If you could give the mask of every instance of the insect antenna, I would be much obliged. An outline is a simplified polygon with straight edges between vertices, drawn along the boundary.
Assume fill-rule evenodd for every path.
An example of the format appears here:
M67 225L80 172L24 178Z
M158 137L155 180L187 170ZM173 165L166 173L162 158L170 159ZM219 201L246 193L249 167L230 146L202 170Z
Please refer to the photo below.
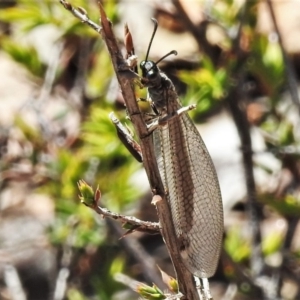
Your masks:
M167 57L173 54L173 55L177 55L179 53L175 50L173 50L171 51L165 55L157 61L154 63L157 64Z
M154 28L150 41L147 51L146 57L145 60L146 62L148 59L149 54L152 44L153 40L157 30L158 26L158 22L155 18L151 18L151 19L154 23ZM158 60L155 64L157 64L170 55L175 54L173 55L177 55L178 54L176 50L173 50L171 51Z
M151 18L151 19L154 23L154 28L150 41L147 52L146 56L145 61L147 61L149 54L150 50L155 34L157 30L158 25L158 21L154 18Z
M158 26L158 22L155 18L151 18L151 19L154 23L154 27L153 31L149 44L147 51L145 60L141 63L141 65L148 61L148 58L149 54L152 44L153 40L157 30ZM147 72L149 72L160 62L167 57L173 54L173 55L177 55L177 51L175 50L173 50L171 51L162 57L156 62L154 63L153 61L153 64L151 68L147 69Z

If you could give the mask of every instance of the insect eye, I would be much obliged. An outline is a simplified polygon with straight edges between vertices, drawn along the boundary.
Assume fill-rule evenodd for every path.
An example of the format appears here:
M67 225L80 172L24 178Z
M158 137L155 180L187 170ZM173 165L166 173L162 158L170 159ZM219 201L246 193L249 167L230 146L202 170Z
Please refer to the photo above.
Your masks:
M148 71L152 69L153 69L154 64L152 62L149 61L145 62L144 67L147 71Z
M150 61L142 61L140 64L141 69L147 72L152 70L150 69L153 69L154 65L154 63Z
M140 64L140 68L143 69L145 68L146 61L142 61Z
M148 79L155 79L157 77L157 73L152 71L151 71L148 73L147 74Z

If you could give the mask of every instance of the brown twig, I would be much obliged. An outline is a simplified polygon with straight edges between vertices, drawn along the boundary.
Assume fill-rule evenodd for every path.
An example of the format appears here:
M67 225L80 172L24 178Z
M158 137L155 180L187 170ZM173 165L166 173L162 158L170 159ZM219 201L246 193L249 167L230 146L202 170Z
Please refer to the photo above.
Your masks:
M180 291L185 295L180 299L191 300L200 300L199 296L195 287L194 279L191 273L187 270L182 261L178 242L176 238L175 231L173 226L170 208L166 199L163 185L160 176L154 153L152 138L149 134L147 127L141 114L136 100L132 82L139 76L131 71L128 65L125 61L118 46L116 39L112 30L112 24L108 19L101 4L99 3L101 22L101 27L89 20L86 13L82 13L81 8L79 11L66 1L60 0L64 7L70 11L83 22L86 23L96 31L101 33L110 54L113 65L126 105L129 116L134 126L140 141L143 157L143 163L151 186L156 195L159 195L161 200L155 202L160 222L160 230L166 244L176 272Z
M64 7L64 8L68 10L77 18L81 20L81 22L82 22L88 25L93 29L99 33L100 33L101 29L101 26L100 26L89 19L89 18L86 11L82 8L80 7L76 8L71 5L71 4L64 0L60 0L60 2Z
M278 38L278 42L281 49L287 80L288 85L291 97L294 104L297 108L300 114L300 100L298 92L296 76L295 71L288 56L283 43L282 36L280 32L272 2L271 0L266 0L274 27L276 33ZM291 245L299 220L299 218L295 217L287 217L287 221L288 227L284 242L282 246L283 256L283 260L281 265L278 269L276 279L277 279L276 286L276 296L280 298L280 294L283 282L283 271L288 262L286 255L284 253L290 249ZM293 175L295 182L299 182L299 172L296 166L295 160L288 156L283 159L283 164L290 170Z
M240 47L241 43L240 42L242 31L242 27L246 20L246 15L249 10L249 5L253 5L249 2L246 2L244 7L240 16L240 21L238 33L233 42L233 47L232 52L235 56L238 62L233 70L231 80L235 82L235 84L228 93L226 100L241 141L242 157L246 184L247 196L247 210L249 217L251 236L251 250L250 264L251 274L254 280L255 279L262 275L264 263L261 248L261 240L260 223L262 212L257 200L255 179L254 178L254 171L252 143L250 129L250 125L247 118L246 112L244 108L245 93L242 87L245 81L245 75L243 69L246 57L244 52Z
M285 72L288 80L288 84L292 100L296 106L300 114L300 100L298 92L297 83L295 72L295 71L288 57L285 49L283 43L282 39L275 15L273 5L271 0L266 0L274 26L278 39L282 54L285 67Z
M261 237L260 228L261 210L258 204L256 192L256 188L253 169L254 169L252 154L253 155L250 131L250 126L247 119L246 112L241 107L240 102L243 101L244 96L240 86L242 85L242 75L238 73L236 75L237 85L228 95L227 100L228 106L237 129L241 141L242 157L243 164L246 183L247 197L247 209L249 216L250 227L252 240L251 263L251 269L253 277L260 276L263 268L263 260L261 250Z
M296 231L299 221L299 217L297 216L288 216L287 218L286 216L287 226L287 231L281 249L282 257L283 257L281 265L275 270L277 276L276 277L277 281L276 288L276 296L279 298L281 294L282 285L283 285L284 272L287 266L290 265L289 260L287 253L290 253L293 240L295 236ZM300 279L296 279L295 281L299 280Z
M154 222L143 221L134 217L130 216L127 216L112 212L108 210L97 205L86 205L91 208L96 212L104 217L107 217L112 219L117 220L124 224L128 227L130 228L127 232L126 234L128 234L135 231L143 232L152 234L156 234L160 232L159 224Z
M143 155L143 163L152 189L156 194L161 196L161 200L156 202L157 211L161 226L161 232L163 236L173 263L176 272L180 290L185 295L183 299L196 300L200 298L195 288L193 277L181 261L180 249L176 237L172 221L171 210L165 197L164 188L160 176L154 153L152 138L149 134L147 127L141 114L136 100L134 90L132 84L132 80L136 78L136 74L131 72L121 53L117 43L109 21L101 5L99 3L102 29L102 35L105 41L111 57L113 65L126 105L128 113L138 135Z

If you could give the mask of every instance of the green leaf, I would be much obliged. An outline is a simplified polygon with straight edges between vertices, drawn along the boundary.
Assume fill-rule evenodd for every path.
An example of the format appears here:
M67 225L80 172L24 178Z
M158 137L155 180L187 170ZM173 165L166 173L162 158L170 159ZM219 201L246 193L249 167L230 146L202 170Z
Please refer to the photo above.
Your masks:
M299 198L294 196L295 195L288 194L280 198L276 198L272 195L267 195L267 194L261 196L261 200L277 211L279 213L284 216L289 216L293 217L298 216L300 215L300 200Z
M182 81L187 84L188 88L187 93L183 98L188 100L183 102L193 103L197 103L196 111L201 114L209 111L212 107L216 106L219 102L225 96L228 85L228 80L226 71L222 68L216 69L208 58L203 58L202 62L203 66L198 70L192 72L190 71L184 71L180 72L179 76Z
M72 300L86 300L89 299L85 297L82 292L77 289L73 287L69 287L71 288L68 288L67 293L67 299Z
M233 227L228 230L225 241L225 249L235 262L240 262L246 259L250 256L250 245L249 240L246 240L242 235L240 227Z
M265 255L269 255L274 253L280 250L283 240L283 236L276 231L274 232L273 232L263 239L262 244L262 250Z
M80 193L79 197L82 203L84 203L89 206L89 205L93 205L95 202L95 194L93 188L87 184L84 180L80 180L78 183L78 186Z
M125 261L123 257L119 256L120 257L115 258L112 263L110 267L110 268L109 272L110 276L114 276L117 273L121 273L123 270L125 265Z
M294 133L294 125L286 121L281 123L278 129L279 145L282 146L286 146L294 143L295 142Z
M155 285L154 285L151 287L142 283L140 283L137 287L137 292L145 299L151 300L155 300L166 299L166 297L162 291Z

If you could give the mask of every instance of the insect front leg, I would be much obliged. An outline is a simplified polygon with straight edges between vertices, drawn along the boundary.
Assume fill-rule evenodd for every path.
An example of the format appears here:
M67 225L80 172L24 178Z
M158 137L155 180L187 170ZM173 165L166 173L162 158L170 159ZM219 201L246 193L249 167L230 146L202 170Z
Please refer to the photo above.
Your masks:
M171 113L165 115L160 118L159 119L159 125L163 125L167 123L170 120L179 117L184 113L190 110L192 110L196 108L196 105L192 104L192 105L182 107L179 109Z
M180 115L190 110L192 110L196 108L196 105L192 104L193 105L186 106L179 109L171 113L163 115L164 116L154 117L152 122L146 125L149 131L149 132L153 132L157 127L165 125L171 120L175 118L180 117Z
M112 111L109 115L109 116L116 128L118 137L128 150L134 157L138 162L142 162L143 161L141 149L139 144L134 140L132 135L129 130L125 127L115 115Z

